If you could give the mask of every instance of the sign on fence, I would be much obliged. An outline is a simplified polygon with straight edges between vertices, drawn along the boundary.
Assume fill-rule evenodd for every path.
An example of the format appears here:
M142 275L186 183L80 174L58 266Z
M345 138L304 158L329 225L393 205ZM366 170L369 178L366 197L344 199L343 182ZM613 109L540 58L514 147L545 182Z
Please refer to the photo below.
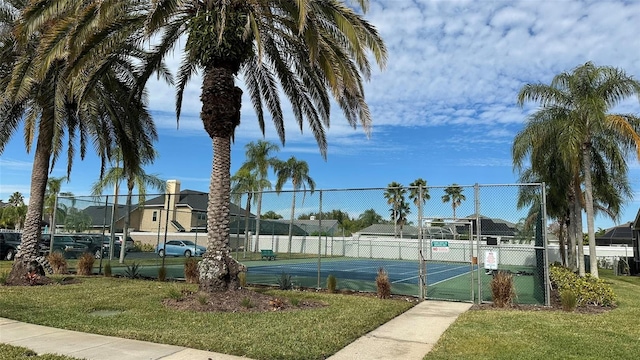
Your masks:
M485 251L484 264L484 268L488 270L497 270L498 268L498 255L496 251L492 250L487 250Z
M447 241L432 241L431 245L432 247L432 251L435 252L449 252L449 242Z

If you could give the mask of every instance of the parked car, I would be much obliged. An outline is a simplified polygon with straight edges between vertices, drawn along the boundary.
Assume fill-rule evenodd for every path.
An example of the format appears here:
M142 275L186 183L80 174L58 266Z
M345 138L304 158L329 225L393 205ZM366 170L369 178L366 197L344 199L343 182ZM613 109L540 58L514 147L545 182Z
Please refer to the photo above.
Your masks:
M170 240L163 244L162 243L157 246L156 251L160 257L169 256L183 256L187 257L196 256L202 256L207 248L201 245L196 245L193 241L185 240Z
M129 236L127 236L125 248L125 252L129 252L135 249L135 243L133 239ZM114 238L114 242L117 246L121 246L122 245L122 241L123 235L121 234L116 234ZM105 235L105 236L107 240L106 242L108 246L110 240L110 236L109 234ZM119 249L118 252L119 254Z
M96 258L94 259L99 259L104 256L108 256L109 252L108 250L109 238L100 234L72 234L70 235L74 240L75 242L86 245L88 247L88 251ZM116 245L117 253L119 253L119 245ZM104 245L106 240L106 246Z
M21 233L17 232L0 232L0 259L9 261L13 260L17 252L19 246L21 242Z
M87 245L75 241L72 235L68 234L55 234L53 242L53 247L50 249L51 239L51 234L41 234L40 251L44 256L52 252L58 252L63 254L65 258L79 258L84 253L88 253L89 249Z

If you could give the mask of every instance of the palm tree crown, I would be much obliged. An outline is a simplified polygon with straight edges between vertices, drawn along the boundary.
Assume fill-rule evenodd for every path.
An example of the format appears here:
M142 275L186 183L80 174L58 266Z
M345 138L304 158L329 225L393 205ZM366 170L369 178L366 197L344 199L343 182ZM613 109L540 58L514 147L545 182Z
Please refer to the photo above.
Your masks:
M455 183L450 186L444 189L445 194L442 196L442 200L444 203L451 202L453 211L453 219L456 219L456 210L466 198L463 193L464 189Z

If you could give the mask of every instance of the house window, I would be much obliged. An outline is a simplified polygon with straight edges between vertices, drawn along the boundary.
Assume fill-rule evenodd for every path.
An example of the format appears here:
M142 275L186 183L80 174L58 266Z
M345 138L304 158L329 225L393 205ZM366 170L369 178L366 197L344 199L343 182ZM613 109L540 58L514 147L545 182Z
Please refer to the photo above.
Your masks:
M197 218L199 220L207 220L207 214L205 213L198 213Z
M157 221L157 211L153 211L152 217L152 221L155 222Z

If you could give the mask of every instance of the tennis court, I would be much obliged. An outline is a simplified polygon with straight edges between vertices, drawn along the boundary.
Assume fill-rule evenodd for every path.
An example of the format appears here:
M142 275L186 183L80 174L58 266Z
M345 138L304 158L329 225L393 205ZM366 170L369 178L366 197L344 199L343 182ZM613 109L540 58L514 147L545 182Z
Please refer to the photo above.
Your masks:
M260 261L248 262L247 280L252 283L275 285L283 273L290 276L295 285L309 287L326 287L325 283L328 276L332 275L336 277L339 289L348 289L358 291L376 291L376 278L378 269L383 268L387 273L392 286L392 293L415 296L419 296L419 265L418 261L379 259L345 258L323 258L318 267L318 261L313 259L299 260L279 260L272 262ZM429 293L435 295L435 289L440 288L439 294L445 294L448 299L464 301L471 301L471 281L472 273L477 267L467 263L437 262L426 262L426 280Z

